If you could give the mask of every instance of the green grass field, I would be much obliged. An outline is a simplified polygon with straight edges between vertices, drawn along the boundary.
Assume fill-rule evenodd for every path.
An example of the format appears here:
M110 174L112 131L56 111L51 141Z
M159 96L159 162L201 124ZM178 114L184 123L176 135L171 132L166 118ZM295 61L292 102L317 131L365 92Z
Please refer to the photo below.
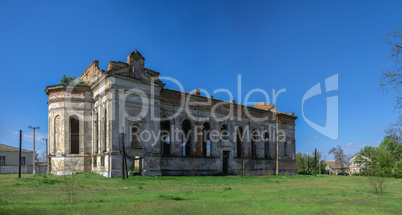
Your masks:
M77 175L77 191L76 204L68 205L66 200L67 195L63 188L62 177L50 175L24 175L19 180L16 175L0 175L0 214L131 214L135 213L146 214L270 214L274 213L285 214L312 213L335 214L354 214L358 213L371 214L402 214L402 179L388 179L385 195L371 194L367 177L357 176L279 176L265 177L249 176L242 178L238 176L159 177L131 177L125 180L105 178L89 173Z

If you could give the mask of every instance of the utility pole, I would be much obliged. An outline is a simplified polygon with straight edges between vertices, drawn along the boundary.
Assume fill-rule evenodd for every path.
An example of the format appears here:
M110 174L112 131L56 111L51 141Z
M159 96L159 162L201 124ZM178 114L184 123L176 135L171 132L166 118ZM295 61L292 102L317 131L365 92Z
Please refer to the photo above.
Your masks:
M20 130L19 145L19 178L21 178L21 156L22 140L22 130Z
M36 126L27 126L31 129L33 129L33 175L35 175L35 164L36 158L35 160L36 155L35 150L35 133L36 129L40 129L40 127L38 126L34 127Z
M49 165L48 160L49 162L48 155L48 139L44 138L41 140L44 140L46 143L46 163L48 167Z
M278 116L276 116L276 175L279 175L279 164L278 166L279 158L279 129Z

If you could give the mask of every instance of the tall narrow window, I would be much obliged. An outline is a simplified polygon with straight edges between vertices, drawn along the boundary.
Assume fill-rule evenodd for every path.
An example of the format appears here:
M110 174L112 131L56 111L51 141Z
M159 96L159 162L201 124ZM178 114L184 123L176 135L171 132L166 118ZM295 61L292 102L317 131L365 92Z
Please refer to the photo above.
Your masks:
M256 143L258 139L258 131L254 129L252 132L251 144L251 148L252 158L256 158L257 157L256 144Z
M171 154L170 139L170 121L166 120L165 121L161 121L160 127L161 133L160 132L161 138L161 143L162 151L164 155L169 155Z
M6 165L6 156L0 156L0 165Z
M243 128L241 127L239 127L236 132L236 139L237 153L237 157L240 158L241 158L242 154L242 146Z
M79 120L77 116L73 116L71 117L70 118L70 153L73 154L79 154Z
M182 137L183 149L183 156L191 156L192 147L191 142L191 122L188 120L184 120L182 123L182 133L183 139Z
M225 124L224 123L221 127L221 140L224 141L228 141L230 137L230 135L228 131L228 126Z
M139 130L138 125L132 125L131 128L131 148L140 148L140 147Z
M21 164L22 166L26 165L26 157L25 156L21 156Z
M284 157L288 156L287 155L287 142L284 142Z
M205 157L209 157L211 153L211 149L210 132L210 124L206 122L206 123L203 124L202 135L202 148L203 156Z
M267 130L264 134L264 140L265 152L265 156L267 159L270 155L270 151L269 140L270 136L269 138L269 133Z

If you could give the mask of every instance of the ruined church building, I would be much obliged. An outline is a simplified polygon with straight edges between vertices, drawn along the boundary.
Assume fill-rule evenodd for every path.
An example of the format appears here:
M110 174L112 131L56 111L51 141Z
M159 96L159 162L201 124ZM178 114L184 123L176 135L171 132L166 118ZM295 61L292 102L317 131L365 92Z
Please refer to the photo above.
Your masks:
M69 174L74 171L95 172L107 177L114 177L122 174L123 138L127 157L127 164L130 169L135 169L142 175L150 176L165 175L189 175L240 174L261 175L274 174L277 167L279 174L297 174L295 136L295 115L276 110L274 105L262 103L250 107L231 101L226 102L201 95L199 90L189 93L164 88L165 84L159 79L159 73L145 67L145 58L137 50L127 57L127 63L113 61L109 61L107 71L101 70L95 59L78 79L81 83L69 85L54 85L46 87L45 91L49 98L48 104L49 158L49 171L53 174ZM185 110L179 111L185 99L189 99L188 108L192 116ZM276 134L279 130L284 132L284 136L280 142ZM263 138L244 138L244 136L254 136L254 131ZM219 138L212 138L213 130L222 136ZM163 118L157 122L153 117ZM139 139L143 131L148 131ZM226 120L218 120L229 116ZM145 115L139 114L145 110Z

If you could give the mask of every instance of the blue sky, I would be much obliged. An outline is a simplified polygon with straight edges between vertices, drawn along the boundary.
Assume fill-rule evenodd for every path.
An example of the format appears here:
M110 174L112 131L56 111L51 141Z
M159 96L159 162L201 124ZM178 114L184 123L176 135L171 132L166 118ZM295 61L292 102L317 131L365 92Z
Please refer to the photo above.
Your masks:
M187 91L196 88L202 88L211 91L221 88L228 88L237 97L237 75L242 74L242 95L255 88L262 88L272 95L271 90L286 89L286 93L281 94L277 101L277 109L297 114L296 138L298 152L311 152L316 148L325 154L336 145L342 145L348 154L353 154L366 145L378 145L388 124L396 120L398 113L394 112L395 93L384 94L379 88L381 70L388 69L393 63L387 59L389 48L381 38L402 22L401 2L395 1L324 1L198 1L55 1L2 1L0 9L0 60L2 79L0 90L3 101L0 106L0 143L18 146L18 133L21 128L24 134L23 147L32 150L32 133L28 128L28 124L42 127L38 132L37 150L45 150L44 143L41 139L47 137L47 97L44 90L47 85L58 84L63 74L79 76L94 59L100 60L101 69L106 69L109 60L125 61L128 54L137 48L146 59L146 67L160 72L162 76L174 77L182 83ZM303 95L316 84L337 73L339 77L339 89L310 99L304 106L306 117L315 122L325 126L326 97L338 95L339 99L339 139L332 140L312 129L302 117L301 103ZM250 100L263 101L264 97L260 94L254 94ZM216 98L227 99L224 95L216 95Z

